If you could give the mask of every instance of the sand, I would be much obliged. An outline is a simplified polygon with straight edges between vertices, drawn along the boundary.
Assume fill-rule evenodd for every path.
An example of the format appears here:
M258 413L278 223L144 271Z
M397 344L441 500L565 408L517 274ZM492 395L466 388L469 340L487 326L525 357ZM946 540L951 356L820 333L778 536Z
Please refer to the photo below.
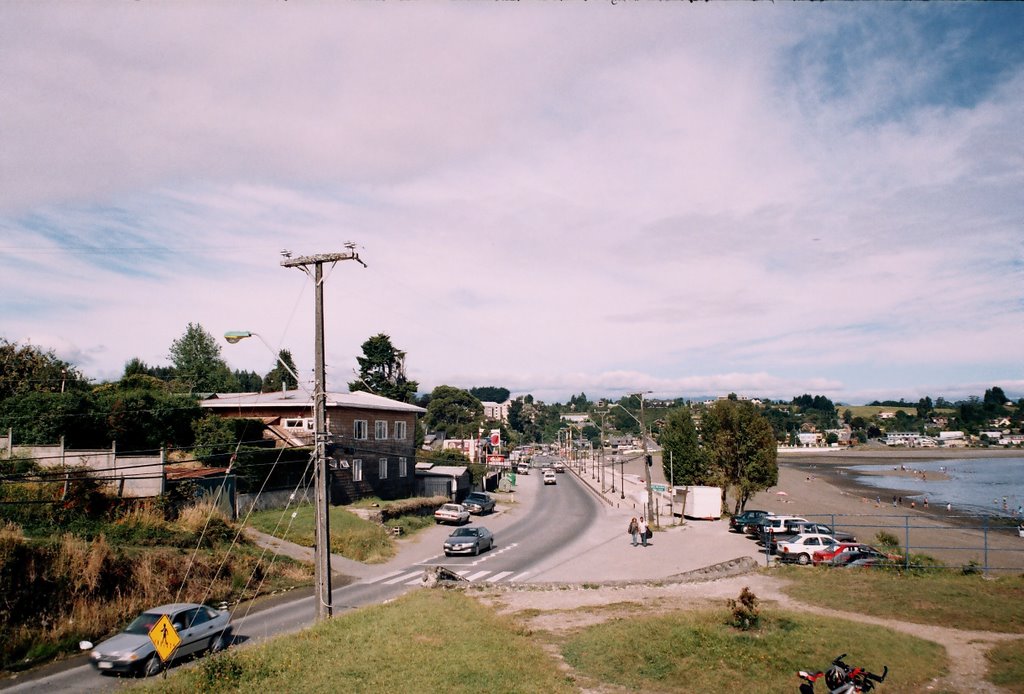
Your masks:
M910 546L912 554L920 553L930 555L946 565L962 566L973 560L996 571L1018 571L1024 568L1024 538L1019 537L1014 528L984 529L984 522L976 517L947 512L946 507L910 508L908 499L902 506L893 507L892 497L904 494L904 489L883 490L859 486L846 471L848 466L877 464L890 475L894 466L906 465L911 476L914 461L974 457L1021 457L1022 451L963 449L948 450L914 449L856 450L849 451L779 455L779 485L754 496L745 507L799 516L828 523L856 535L859 541L873 543L878 532L883 530L899 538L901 544Z

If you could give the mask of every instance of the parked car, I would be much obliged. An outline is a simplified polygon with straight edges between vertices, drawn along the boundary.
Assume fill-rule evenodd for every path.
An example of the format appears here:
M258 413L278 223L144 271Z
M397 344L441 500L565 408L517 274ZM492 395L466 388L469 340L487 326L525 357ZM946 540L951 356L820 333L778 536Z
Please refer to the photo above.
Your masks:
M807 520L798 516L769 514L751 523L748 532L763 541L767 539L770 535L784 532L785 525L786 521L805 521Z
M560 461L555 461L553 464L553 468L556 473L565 473L565 468L564 464Z
M866 550L862 550L846 552L838 555L832 560L831 566L843 568L854 567L874 566L887 564L893 561L892 557L871 547Z
M463 504L448 503L443 505L434 512L434 518L437 523L442 523L463 524L469 522L470 518L470 512Z
M776 553L778 543L792 541L797 535L806 534L820 534L832 536L838 543L855 543L856 539L852 534L843 532L839 533L833 532L832 528L824 524L794 520L785 522L784 532L771 534L765 539L765 545L769 554Z
M446 539L443 545L443 549L446 556L451 556L455 554L468 554L477 555L486 550L491 549L494 545L493 535L487 528L480 526L458 528Z
M204 651L216 652L226 649L233 640L230 613L194 603L173 603L152 608L139 615L120 633L94 646L88 642L81 642L82 649L90 651L90 664L100 672L138 674L149 677L160 672L163 665L148 634L166 614L180 639L180 643L173 652L174 660Z
M831 563L834 558L840 554L852 551L856 551L862 548L867 549L871 549L869 546L854 542L841 542L834 545L822 549L813 553L812 557L812 561L814 565L826 563Z
M755 510L745 510L739 514L730 518L730 531L735 532L746 532L749 526L755 521L768 515L770 512L763 510Z
M830 535L834 537L840 542L847 542L851 543L856 542L856 537L851 533L843 531L838 531L827 525L822 523L805 521L792 519L784 523L786 533L799 534L806 534L813 533Z
M778 543L777 547L778 557L785 562L794 561L803 565L810 564L814 552L831 545L837 544L833 537L820 534L797 535L792 541Z
M496 504L495 500L489 495L484 492L470 492L462 503L472 514L479 514L490 513L494 511Z
M555 471L548 470L543 473L543 483L546 485L552 484L557 484L557 480Z

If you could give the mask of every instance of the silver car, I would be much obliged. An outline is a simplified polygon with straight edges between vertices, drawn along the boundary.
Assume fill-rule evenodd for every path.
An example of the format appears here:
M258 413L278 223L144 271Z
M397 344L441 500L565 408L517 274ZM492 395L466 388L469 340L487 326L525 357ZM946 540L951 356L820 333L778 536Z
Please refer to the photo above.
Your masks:
M477 555L486 549L493 548L494 540L492 533L485 527L478 526L474 527L463 527L456 530L445 540L443 547L446 557L455 554L468 554Z
M159 673L163 667L149 634L162 616L167 615L180 639L180 643L173 653L174 660L204 651L217 652L226 649L232 641L232 628L229 612L216 610L206 606L192 603L174 603L153 608L136 617L122 632L93 647L90 642L81 642L82 649L91 650L90 663L101 672L138 674L149 676Z

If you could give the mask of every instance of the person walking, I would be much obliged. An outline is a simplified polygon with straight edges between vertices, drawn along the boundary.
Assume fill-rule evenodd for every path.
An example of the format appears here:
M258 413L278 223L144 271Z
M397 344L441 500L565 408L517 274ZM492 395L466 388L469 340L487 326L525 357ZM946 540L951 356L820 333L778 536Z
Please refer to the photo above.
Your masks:
M639 525L636 517L633 517L630 522L628 527L628 531L631 536L632 540L632 546L637 546L638 542Z
M638 524L638 528L641 540L642 546L646 547L648 544L648 526L645 517L642 515L639 519Z

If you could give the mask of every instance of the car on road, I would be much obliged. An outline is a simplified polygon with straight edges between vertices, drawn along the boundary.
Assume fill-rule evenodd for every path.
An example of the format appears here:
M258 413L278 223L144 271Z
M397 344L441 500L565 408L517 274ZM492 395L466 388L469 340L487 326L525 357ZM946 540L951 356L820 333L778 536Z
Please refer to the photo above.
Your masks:
M466 524L470 519L470 512L466 507L461 504L449 503L443 505L434 512L434 518L437 523Z
M811 563L814 552L837 543L833 537L821 534L802 534L787 542L780 542L777 546L777 553L780 560L784 562L794 561L803 565Z
M560 461L555 461L553 464L553 468L556 473L565 473L565 468L564 464Z
M548 470L543 473L543 483L546 485L552 484L557 484L557 480L555 471Z
M496 506L496 502L491 496L484 492L470 492L461 503L473 514L482 514L494 512Z
M523 462L518 464L516 470L517 474L528 475L530 467L528 463Z
M94 646L88 642L82 642L83 649L90 650L90 664L102 673L121 673L151 676L159 673L163 668L163 664L149 635L162 617L167 616L181 641L172 654L174 660L206 651L216 652L226 649L233 640L230 612L192 603L174 603L160 606L147 610L134 619L122 632Z
M745 533L750 525L759 519L769 515L769 511L752 509L750 510L745 510L739 514L730 518L730 531Z
M487 528L480 526L458 528L446 539L443 545L443 549L446 556L451 556L457 554L468 554L477 555L484 551L492 548L494 544L493 534Z

